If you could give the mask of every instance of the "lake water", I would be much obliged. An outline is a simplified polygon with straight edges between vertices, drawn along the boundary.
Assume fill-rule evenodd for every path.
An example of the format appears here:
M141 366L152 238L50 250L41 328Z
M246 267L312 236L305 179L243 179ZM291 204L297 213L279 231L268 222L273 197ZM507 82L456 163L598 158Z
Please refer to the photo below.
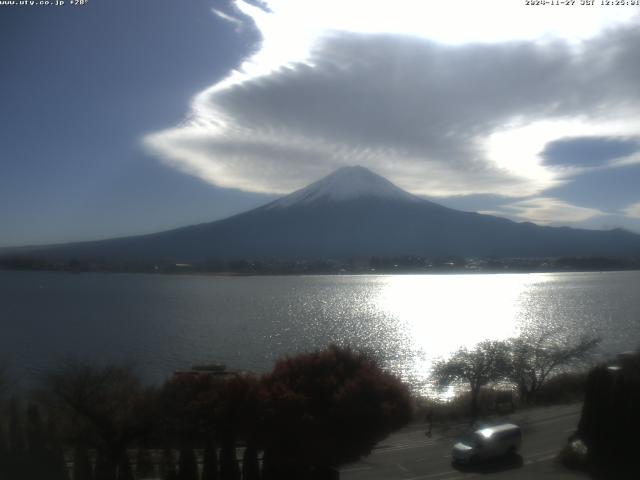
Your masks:
M385 365L412 383L417 390L424 390L432 360L487 338L502 339L514 335L524 326L562 325L575 335L588 334L602 336L601 353L610 354L640 346L640 272L522 274L233 277L87 273L83 274L0 271L0 357L8 361L16 377L27 378L53 365L68 354L97 361L133 361L148 380L157 381L165 378L174 370L194 363L223 362L230 368L263 372L269 370L278 356L326 346L332 342L367 348L379 356Z

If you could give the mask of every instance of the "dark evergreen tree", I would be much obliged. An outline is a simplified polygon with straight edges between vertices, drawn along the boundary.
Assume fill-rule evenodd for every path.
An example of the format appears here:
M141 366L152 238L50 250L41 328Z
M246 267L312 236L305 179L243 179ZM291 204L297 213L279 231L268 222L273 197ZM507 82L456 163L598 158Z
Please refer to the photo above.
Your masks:
M171 449L164 449L162 453L160 465L160 474L162 480L177 480L177 474L174 456Z
M263 454L262 470L261 474L262 480L296 480L300 478L309 478L310 472L305 468L306 464L301 465L297 465L293 457L284 455L279 452L274 454L272 449L267 447Z
M27 438L29 451L32 456L40 456L45 452L46 444L46 440L43 421L42 420L38 406L34 404L29 404L27 410Z
M277 467L274 460L274 456L271 452L269 448L266 448L263 454L261 475L263 480L278 480Z
M46 431L42 436L43 438L42 442L44 445L44 458L41 465L46 475L39 475L40 478L46 477L49 480L69 480L69 472L62 443L58 434L56 426L53 418L50 414L47 418ZM37 420L31 420L35 424L40 422ZM40 426L34 429L40 429ZM36 439L36 444L39 442Z
M8 448L5 436L5 433L3 423L4 418L0 418L0 455L4 454L7 452Z
M51 413L47 416L46 427L46 434L45 432L46 440L46 444L48 449L56 448L60 445L58 430L55 417Z
M30 403L27 408L26 426L27 450L23 470L28 478L45 478L51 473L51 469L56 467L52 463L53 459L52 452L46 449L46 442L43 422L38 407L34 404Z
M191 448L181 448L180 451L178 464L179 468L178 473L178 480L198 480L198 471L197 462L194 450Z
M62 445L47 451L47 457L46 464L49 469L46 476L47 480L69 480L69 472L64 452Z
M214 441L208 441L205 445L203 463L202 480L218 480L219 477L218 472L218 461L216 445Z
M174 377L164 384L159 393L160 416L157 420L161 428L167 436L182 445L204 445L214 429L218 415L219 393L223 382L211 375L196 375L192 376L178 376Z
M25 450L21 419L17 400L13 398L10 403L9 436L10 449L14 457L24 454Z
M627 353L618 355L617 365L611 366L602 364L591 369L588 376L581 418L578 425L577 436L586 443L590 465L594 470L594 477L599 478L632 479L640 478L640 469L635 458L637 447L637 433L640 428L640 411L637 407L640 403L640 353Z
M254 442L249 441L245 449L243 457L242 480L260 480L260 470L258 458L258 451L256 446Z
M137 479L140 480L155 478L155 471L151 455L149 450L145 448L139 448L137 454L136 464L137 463L136 469Z
M117 480L134 480L134 477L129 457L126 451L121 455L118 465Z
M115 480L116 478L117 466L112 459L108 458L106 453L102 450L98 449L96 456L96 460L94 472L94 476L95 480Z
M0 473L1 471L1 467L2 463L6 460L8 453L8 447L6 441L5 434L2 422L3 419L0 419Z
M220 458L220 480L240 480L240 471L236 456L235 441L232 432L228 431L222 436Z
M0 479L7 479L12 478L12 474L14 473L14 459L9 449L5 436L5 432L1 421L5 419L0 419Z
M74 451L73 476L73 480L93 480L93 474L92 470L91 465L86 447L82 446L77 446Z
M240 476L240 470L236 456L236 438L246 439L255 437L259 428L263 405L260 393L260 383L256 377L244 375L239 375L226 380L220 391L220 399L218 407L217 429L220 441L220 479L225 480L238 480Z

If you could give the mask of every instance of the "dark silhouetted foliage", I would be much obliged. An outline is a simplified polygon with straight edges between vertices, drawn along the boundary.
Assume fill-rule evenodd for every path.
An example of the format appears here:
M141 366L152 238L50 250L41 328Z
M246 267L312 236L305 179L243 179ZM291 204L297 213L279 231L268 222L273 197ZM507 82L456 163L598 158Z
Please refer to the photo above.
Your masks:
M10 403L9 430L9 444L12 455L16 456L23 455L26 451L23 434L21 417L19 407L17 400L13 398Z
M588 375L585 396L581 418L578 427L577 436L586 442L589 462L596 473L603 474L601 478L640 478L640 468L637 462L637 440L640 427L640 353L622 355L618 364L612 366L602 365L593 368Z
M221 386L219 399L216 411L217 417L217 424L222 434L231 434L246 437L255 435L263 410L263 399L260 394L260 384L257 378L251 375L237 375L224 381Z
M242 470L242 480L260 480L260 469L258 457L258 451L256 446L254 442L249 442L246 447L243 455Z
M148 434L155 428L154 395L152 390L144 388L140 380L129 366L107 366L101 367L83 364L76 361L67 361L58 368L48 373L45 383L45 390L51 400L51 405L65 421L66 435L83 444L94 446L99 453L95 473L96 480L114 480L120 460L129 445Z
M223 435L221 440L220 463L220 480L240 480L240 471L236 457L236 451L234 437L227 429L227 433Z
M225 480L239 480L241 475L240 469L236 456L236 441L238 437L253 438L257 435L260 425L262 406L259 391L259 381L254 377L249 375L232 377L225 381L221 393L217 412L220 443L220 479Z
M216 446L213 441L210 440L206 442L203 455L203 463L202 480L218 480L218 460Z
M44 429L44 425L40 414L40 410L37 405L30 403L27 408L26 424L27 452L25 452L25 458L26 462L24 468L28 475L34 478L43 478L49 476L52 468L56 468L53 462L57 461L54 457L55 449L47 449L47 441Z
M120 458L118 465L118 469L117 480L134 480L133 472L128 454L125 452Z
M198 480L198 473L197 462L195 454L193 449L189 448L181 448L179 453L178 466L178 480Z
M2 427L2 423L0 420L0 478L7 478L8 474L9 454L4 436L4 431Z
M50 411L48 412L46 424L45 444L46 444L45 460L43 462L43 469L46 473L45 477L49 480L69 480L69 472L66 461L63 442L58 432L56 421Z
M73 468L73 480L93 480L93 474L87 450L85 446L77 446L74 450L73 461L74 459Z
M160 478L163 480L177 480L177 473L174 455L171 449L165 448L162 452L160 463Z
M155 472L153 462L149 450L145 448L139 448L137 452L136 461L136 475L138 480L150 479L155 477Z
M50 466L46 476L47 480L69 480L69 473L65 458L64 451L60 445L59 447L54 449L50 451L50 459L46 464Z
M203 444L215 433L217 416L220 402L221 380L209 375L187 375L174 377L165 383L159 391L159 413L158 422L164 436L171 439L180 446L192 446L198 444Z
M536 405L549 405L563 403L571 403L581 401L584 399L587 375L587 371L576 371L557 374L548 379L536 393L534 397Z
M44 454L46 445L46 441L43 421L42 420L38 406L34 404L29 404L27 411L27 439L30 453L40 456Z
M216 455L209 450L204 473L211 478L221 478L227 480L236 480L240 478L240 470L236 457L236 440L239 436L245 438L256 435L259 423L260 399L258 394L259 384L257 379L249 375L220 377L206 374L188 374L172 377L160 390L160 414L162 428L165 437L181 447L206 446L216 439L221 447L219 463Z
M5 479L18 478L22 470L24 459L21 454L17 454L13 451L11 435L12 429L11 424L13 420L13 415L17 415L17 405L15 405L15 401L12 400L9 411L9 435L8 442L4 435L5 433L3 427L3 423L6 419L0 416L0 479ZM3 409L4 411L4 405L2 405Z
M59 447L61 441L61 437L56 417L55 416L50 409L48 412L46 423L46 440L48 449L53 449Z
M94 476L95 480L115 480L117 472L117 464L110 458L101 450L97 450L96 459L94 472Z
M2 423L0 420L0 461L5 458L8 453L8 448Z
M293 475L303 478L315 469L333 467L355 460L371 451L377 442L407 423L411 416L411 401L408 389L397 377L382 370L373 359L363 353L331 345L325 350L284 358L277 362L272 373L265 375L262 382L266 400L264 426L265 478L288 478Z

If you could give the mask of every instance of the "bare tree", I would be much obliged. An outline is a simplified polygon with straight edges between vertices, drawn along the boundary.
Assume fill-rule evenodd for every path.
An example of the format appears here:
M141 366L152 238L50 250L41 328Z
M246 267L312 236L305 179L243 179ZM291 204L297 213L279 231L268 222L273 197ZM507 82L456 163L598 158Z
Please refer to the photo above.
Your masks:
M598 344L600 340L592 337L584 336L571 341L570 336L558 328L544 328L535 332L527 332L509 341L507 378L515 384L523 401L528 402L532 401L537 393L551 376L575 367L583 363L593 351Z
M56 409L66 423L67 435L79 445L89 445L97 449L102 459L105 478L113 478L118 464L122 459L128 445L151 429L151 392L143 387L142 383L130 367L124 366L110 366L100 367L83 364L74 360L69 360L47 375L45 381L45 391L52 400L50 407Z
M487 340L477 344L472 350L462 347L450 359L437 361L433 368L432 375L440 389L456 383L468 384L471 396L470 412L472 417L476 417L478 413L478 398L481 388L504 378L506 373L507 359L507 344L504 342Z

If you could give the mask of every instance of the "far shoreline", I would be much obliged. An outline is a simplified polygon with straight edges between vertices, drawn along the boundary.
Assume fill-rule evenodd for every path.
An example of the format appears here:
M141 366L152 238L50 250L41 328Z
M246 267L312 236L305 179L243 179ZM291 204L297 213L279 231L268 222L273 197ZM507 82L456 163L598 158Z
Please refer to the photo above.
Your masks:
M470 270L428 271L394 271L328 272L242 272L226 271L222 272L196 271L169 271L98 269L73 270L69 269L36 269L0 268L0 272L54 273L64 273L76 275L81 274L126 274L143 275L215 277L235 278L240 277L343 277L392 276L446 276L463 275L467 276L486 275L520 275L543 274L576 273L594 274L599 273L610 273L639 272L640 268L604 269L564 269L524 270L507 269L499 270Z

